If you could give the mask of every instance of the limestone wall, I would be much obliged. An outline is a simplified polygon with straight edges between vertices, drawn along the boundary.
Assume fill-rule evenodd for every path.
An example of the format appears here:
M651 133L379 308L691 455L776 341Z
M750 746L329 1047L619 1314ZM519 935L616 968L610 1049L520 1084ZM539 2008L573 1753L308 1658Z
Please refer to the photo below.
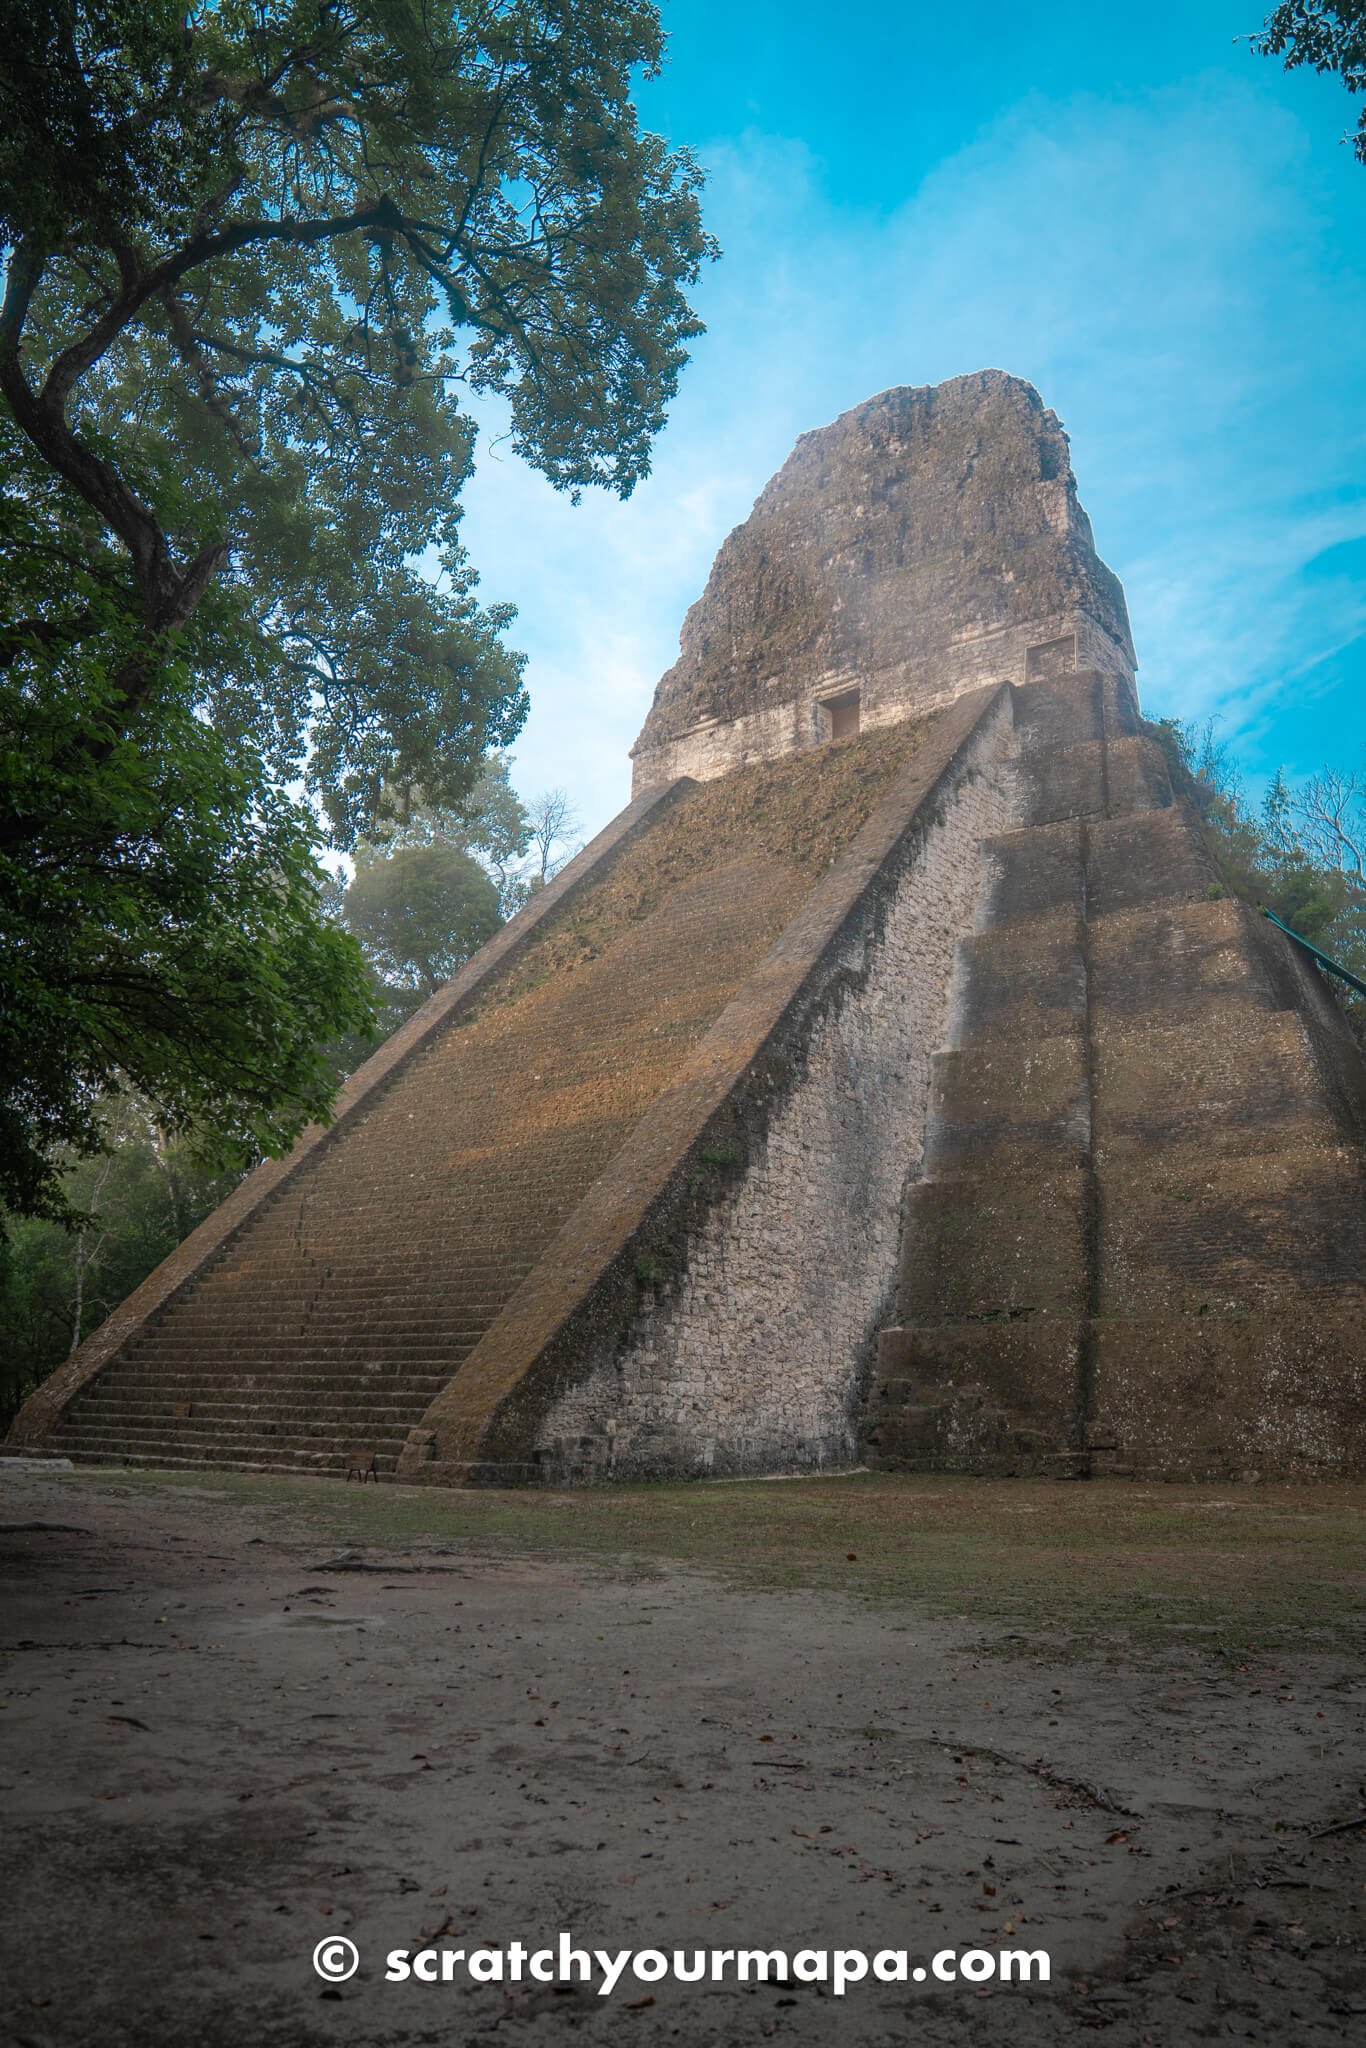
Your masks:
M565 1478L669 1472L792 1469L850 1462L855 1454L855 1413L864 1366L894 1280L904 1183L923 1143L931 1055L944 1036L954 946L971 922L983 837L1010 825L1014 801L1007 695L964 750L936 812L866 896L802 1008L786 1022L780 1055L789 1075L784 1086L747 1106L728 1145L739 1157L728 1189L700 1218L682 1245L677 1273L644 1288L638 1315L623 1340L601 1339L580 1381L550 1408L536 1435L542 1473ZM728 1147L714 1153L724 1170Z
M1086 614L1074 610L1030 622L967 635L928 658L906 659L867 672L833 671L813 677L796 697L728 719L708 718L681 734L652 745L642 739L633 752L633 791L636 797L684 776L704 782L751 765L825 744L830 735L828 701L852 689L858 690L860 729L873 730L932 715L965 694L996 682L1020 685L1048 674L1088 670L1113 674L1137 711L1131 654Z
M998 371L985 371L934 386L888 390L801 440L745 520L723 543L703 594L683 622L679 659L661 680L633 755L638 791L681 774L706 779L828 737L827 699L857 687L864 727L924 715L979 686L1033 681L1051 646L1056 665L1133 673L1134 657L1122 589L1095 551L1090 524L1077 498L1065 432L1029 384Z

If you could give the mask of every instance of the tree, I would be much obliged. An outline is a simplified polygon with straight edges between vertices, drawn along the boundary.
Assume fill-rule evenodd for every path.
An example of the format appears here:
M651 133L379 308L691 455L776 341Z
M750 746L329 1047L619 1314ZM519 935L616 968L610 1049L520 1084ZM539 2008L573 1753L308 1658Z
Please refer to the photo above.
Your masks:
M531 888L541 887L559 871L576 850L572 842L581 822L566 791L556 787L531 800L527 806L533 861L528 881ZM556 855L556 847L563 849Z
M12 1223L8 1242L0 1247L0 1312L7 1336L0 1368L0 1428L5 1428L24 1396L112 1311L230 1190L237 1175L207 1169L183 1140L167 1139L150 1104L126 1090L103 1107L105 1150L97 1156L70 1163L63 1183L69 1206L86 1219L76 1230L36 1217Z
M1253 48L1263 55L1282 57L1286 71L1308 65L1321 74L1332 72L1340 76L1348 93L1355 95L1366 91L1366 0L1284 0L1267 19L1260 34L1252 37ZM1366 109L1358 118L1354 147L1356 158L1366 165Z
M1294 801L1294 814L1300 842L1319 864L1339 869L1366 886L1366 772L1341 772L1328 767L1308 780Z
M358 851L355 878L344 893L342 919L361 944L383 981L430 995L494 934L501 923L497 888L468 852L438 841L425 845L407 846L383 856L366 847Z
M631 75L658 67L663 34L644 0L352 0L0 0L0 537L5 603L0 622L0 916L5 936L0 1053L12 1082L0 1113L0 1202L60 1212L54 1148L98 1145L100 1099L124 1071L177 1126L192 1118L231 1147L280 1149L329 1097L318 1043L362 1014L365 975L347 939L323 919L310 811L284 792L300 782L342 849L418 786L438 806L465 798L487 750L509 741L525 716L520 659L501 644L510 609L479 606L457 527L475 439L462 391L501 399L518 449L559 487L630 490L642 475L697 324L683 295L711 246L699 223L696 166L637 127ZM43 974L11 976L25 951L42 953Z
M306 814L264 776L255 751L202 725L184 671L167 665L136 728L111 739L100 721L105 699L98 672L89 676L86 700L33 676L10 696L0 735L0 816L42 816L20 847L0 845L0 1202L13 1213L76 1220L61 1181L66 1153L96 1153L105 1142L105 1098L126 1085L155 1101L166 1129L210 1139L224 1165L286 1147L310 1117L324 1114L336 1083L324 1047L338 1029L363 1027L370 1013L364 966L350 939L322 918ZM97 773L73 751L79 737L100 753Z
M329 1045L328 1056L339 1079L350 1073L386 1038L525 901L526 885L519 859L530 843L531 821L510 783L507 757L490 755L469 795L454 807L432 805L420 791L405 793L400 815L387 814L371 838L357 844L353 881L331 876L321 894L327 913L360 940L370 975L375 1017L369 1027L340 1035Z
M1278 769L1258 809L1250 808L1226 743L1217 737L1215 726L1163 719L1152 728L1167 752L1175 782L1199 810L1224 886L1252 903L1263 904L1304 937L1357 974L1366 976L1366 879L1360 864L1360 845L1366 821L1361 778L1326 768L1297 790ZM1364 1016L1362 1001L1333 981L1332 990L1359 1029Z
M525 890L517 863L531 843L532 825L528 812L510 785L508 758L498 753L487 758L469 794L456 806L430 804L421 791L405 792L404 798L370 835L370 843L378 852L391 853L402 848L446 845L471 854L494 884L504 918L520 906Z

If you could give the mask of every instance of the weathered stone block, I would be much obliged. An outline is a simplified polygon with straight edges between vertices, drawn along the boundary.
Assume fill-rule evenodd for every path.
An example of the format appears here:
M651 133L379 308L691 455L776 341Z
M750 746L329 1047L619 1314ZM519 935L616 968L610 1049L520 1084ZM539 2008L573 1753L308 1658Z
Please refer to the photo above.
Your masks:
M1213 1316L1097 1322L1094 1328L1096 1425L1117 1447L1119 1458L1139 1472L1172 1479L1297 1477L1347 1479L1366 1473L1366 1317L1359 1311L1306 1311L1284 1315Z
M981 1317L1001 1320L1044 1312L1077 1316L1087 1307L1087 1179L1081 1168L1021 1169L1002 1176L987 1170L916 1185L908 1197L898 1293L899 1314L908 1323L964 1322Z
M932 1329L896 1328L882 1331L871 1385L863 1447L866 1460L877 1467L1007 1473L1057 1472L1062 1465L1070 1466L1082 1441L1082 1362L1080 1325L1065 1318L1038 1318L1030 1322L973 1324Z
M1107 745L1105 765L1105 798L1107 811L1111 817L1160 810L1172 804L1172 791L1166 757L1157 743L1144 736L1115 738Z
M1183 807L1175 806L1144 815L1093 822L1087 828L1087 915L1094 919L1129 909L1195 901L1209 896L1210 889L1222 889L1194 817Z
M1150 1019L1096 1017L1093 1034L1094 1126L1097 1145L1111 1165L1136 1153L1145 1161L1169 1160L1176 1146L1208 1156L1266 1152L1317 1140L1336 1145L1337 1134L1323 1104L1310 1043L1298 1017L1206 995L1198 1006L1174 1017L1167 1009Z
M1023 790L1023 814L1029 825L1044 826L1069 820L1102 816L1106 808L1105 762L1107 750L1098 741L1061 748L1051 748L1038 754L1026 756L1020 771Z
M1180 1017L1205 1010L1215 1001L1222 1009L1246 1003L1264 1009L1277 1008L1265 970L1248 932L1248 912L1233 898L1168 905L1156 911L1151 906L1092 919L1088 928L1091 1004L1105 1026L1125 1018L1164 1014Z
M1035 1173L1051 1165L1081 1165L1089 1152L1091 1130L1087 1064L1084 1041L1076 1034L1023 1041L1002 1034L934 1057L926 1170L937 1180L952 1173Z
M988 882L980 921L986 926L1002 926L1014 921L1056 916L1059 912L1080 919L1084 911L1084 881L1079 824L1071 820L1058 824L994 835L982 849L988 865Z
M958 953L958 988L954 1008L954 1033L961 1042L1007 1033L1019 1040L1083 1032L1087 1013L1087 978L1080 918L1069 909L1014 922L963 940Z
M1283 1314L1316 1300L1325 1309L1361 1301L1361 1274L1366 1271L1366 1211L1355 1163L1346 1147L1318 1143L1239 1154L1222 1154L1197 1139L1102 1159L1098 1168L1100 1225L1098 1309L1102 1315L1124 1317Z
M1104 679L1099 671L1086 671L1017 686L1014 691L1015 725L1022 751L1033 752L1053 748L1065 748L1105 738Z

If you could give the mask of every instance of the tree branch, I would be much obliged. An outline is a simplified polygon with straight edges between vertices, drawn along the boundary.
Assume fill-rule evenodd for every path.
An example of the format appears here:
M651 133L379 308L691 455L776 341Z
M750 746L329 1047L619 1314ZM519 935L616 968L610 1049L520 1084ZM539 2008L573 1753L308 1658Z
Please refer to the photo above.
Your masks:
M184 245L123 288L88 333L57 356L41 394L44 401L63 409L72 387L101 357L149 298L159 295L199 266L258 244L285 243L294 246L309 246L368 228L403 229L402 215L387 194L370 206L340 217L298 221L260 219L241 221L219 231L194 235Z

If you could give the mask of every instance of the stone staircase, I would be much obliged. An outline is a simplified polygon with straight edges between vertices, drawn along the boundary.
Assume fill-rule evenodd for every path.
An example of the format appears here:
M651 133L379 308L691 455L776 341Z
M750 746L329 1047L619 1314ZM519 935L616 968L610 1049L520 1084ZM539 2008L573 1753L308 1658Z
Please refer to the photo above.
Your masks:
M392 1473L405 1440L539 1259L547 1245L887 785L916 736L905 728L892 741L853 741L822 780L811 761L785 761L684 793L590 879L475 1004L408 1060L246 1222L71 1400L41 1440L44 1452L97 1463L344 1473L351 1454L375 1452L380 1473Z
M1133 1470L1171 1475L1254 1474L1263 1460L1284 1466L1286 1442L1305 1474L1338 1470L1362 1421L1366 1223L1351 1137L1363 1127L1358 1065L1327 1000L1291 959L1287 943L1222 892L1194 818L1172 793L1161 748L1143 733L1129 700L1096 674L1023 686L1016 692L1023 827L986 844L978 931L959 946L951 1046L936 1056L923 1172L908 1193L894 1327L882 1333L867 1419L868 1461L902 1468L1083 1474Z
M181 1299L75 1400L50 1439L52 1450L77 1459L166 1467L218 1464L244 1469L342 1470L351 1451L376 1452L379 1471L391 1473L410 1430L501 1308L629 1124L629 1106L616 1125L601 1114L562 1127L540 1144L510 1135L538 1067L549 1070L550 1040L526 1017L523 1031L506 1034L499 1066L478 1060L470 1033L428 1055L405 1088L383 1096L345 1148L330 1148L298 1185L284 1191ZM409 1089L461 1102L451 1064L469 1081L479 1068L481 1117L416 1116ZM495 1136L500 1126L509 1134L500 1157Z
M522 1276L527 1256L510 1256L452 1286L448 1268L424 1256L370 1257L358 1264L339 1237L333 1251L348 1262L340 1272L290 1240L293 1220L284 1204L265 1214L251 1233L249 1265L227 1253L201 1283L77 1397L49 1440L52 1451L77 1459L163 1467L224 1465L242 1469L339 1471L351 1451L376 1452L379 1471L392 1471L408 1432Z
M906 1204L892 1327L882 1330L864 1419L868 1462L917 1469L995 1472L1328 1475L1358 1470L1366 1416L1366 1216L1358 1167L1366 1124L1362 1063L1323 987L1282 936L1221 892L1195 819L1173 796L1161 747L1141 728L1127 681L1096 671L1014 686L1015 828L983 842L974 929L957 944L946 1047L932 1057L926 1142ZM900 725L680 789L444 1021L361 1091L342 1125L242 1215L150 1314L130 1319L39 1437L41 1451L99 1462L338 1474L358 1452L392 1474L443 1394L458 1397L527 1307L568 1219L634 1155L629 1144L738 991L759 986L758 963L782 957L825 878L900 777L914 777L918 729ZM753 1371L792 1373L791 1354L771 1347ZM672 1170L654 1163L645 1178L651 1200ZM964 841L964 903L972 888L971 834ZM855 1340L831 1364L853 1373ZM554 1302L578 1273L555 1271Z

